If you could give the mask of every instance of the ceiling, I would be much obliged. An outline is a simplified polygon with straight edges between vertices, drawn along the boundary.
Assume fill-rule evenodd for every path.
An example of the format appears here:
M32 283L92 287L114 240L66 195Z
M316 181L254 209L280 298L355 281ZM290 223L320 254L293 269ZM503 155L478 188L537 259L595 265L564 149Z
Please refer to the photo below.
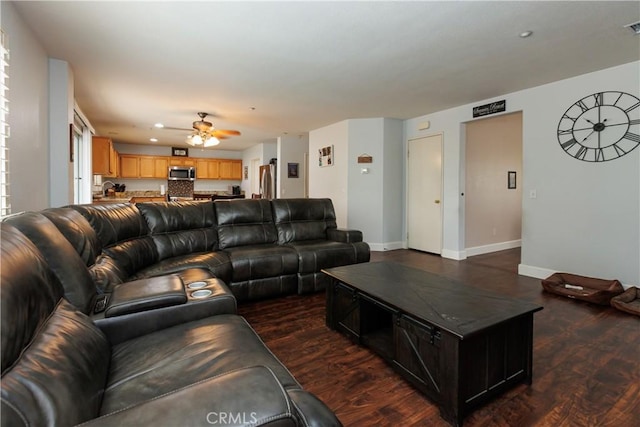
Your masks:
M640 21L640 5L637 1L563 2L225 2L15 2L19 14L40 40L49 56L68 61L74 73L76 101L99 134L110 136L117 142L147 144L152 136L158 138L157 145L183 146L188 132L153 128L155 122L188 129L199 111L210 112L216 128L241 130L242 135L224 141L215 149L240 150L285 134L301 134L345 119L371 117L410 118L640 59L640 38L624 25ZM518 37L526 29L534 32L530 38Z

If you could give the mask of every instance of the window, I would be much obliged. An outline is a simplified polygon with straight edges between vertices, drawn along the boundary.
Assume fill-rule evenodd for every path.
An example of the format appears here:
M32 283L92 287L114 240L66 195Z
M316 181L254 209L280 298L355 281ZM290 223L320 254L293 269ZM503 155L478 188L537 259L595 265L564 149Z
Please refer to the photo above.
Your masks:
M9 110L7 97L8 87L8 80L9 52L6 39L4 32L0 31L0 40L1 44L0 59L0 217L11 214L11 209L9 197L10 192L8 179L9 171L9 159L7 141L10 135L10 131L7 119Z

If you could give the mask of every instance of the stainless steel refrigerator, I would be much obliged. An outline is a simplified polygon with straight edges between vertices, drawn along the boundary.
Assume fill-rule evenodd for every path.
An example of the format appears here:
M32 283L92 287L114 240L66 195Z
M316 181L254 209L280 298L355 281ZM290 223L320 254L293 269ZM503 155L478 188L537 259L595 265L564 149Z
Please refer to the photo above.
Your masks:
M261 198L266 199L273 199L277 197L277 159L272 158L267 165L260 166L260 192Z

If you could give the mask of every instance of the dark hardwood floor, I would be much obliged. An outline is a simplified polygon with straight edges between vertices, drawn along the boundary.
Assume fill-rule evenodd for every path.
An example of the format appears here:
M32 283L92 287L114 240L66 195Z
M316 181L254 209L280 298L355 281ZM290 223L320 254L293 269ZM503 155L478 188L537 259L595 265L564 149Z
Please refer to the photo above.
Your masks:
M477 409L465 418L465 426L596 426L628 427L640 425L640 318L613 309L568 299L543 292L539 280L516 275L521 251L514 249L470 258L464 261L455 261L410 250L372 252L372 261L393 261L453 278L468 284L543 305L544 309L534 315L533 385L522 384ZM380 358L365 348L352 344L347 338L325 326L324 293L310 295L286 297L241 305L238 310L250 323L277 357L284 363L304 388L314 393L332 409L345 426L448 426L440 417L437 407L403 380Z

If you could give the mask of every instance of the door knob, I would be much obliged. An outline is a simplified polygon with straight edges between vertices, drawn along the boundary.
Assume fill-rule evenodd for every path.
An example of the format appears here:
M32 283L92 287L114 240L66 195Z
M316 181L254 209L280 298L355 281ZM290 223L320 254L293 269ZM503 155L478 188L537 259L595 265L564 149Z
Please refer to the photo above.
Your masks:
M437 199L433 201L435 202L433 203L439 204L440 202L441 201Z

